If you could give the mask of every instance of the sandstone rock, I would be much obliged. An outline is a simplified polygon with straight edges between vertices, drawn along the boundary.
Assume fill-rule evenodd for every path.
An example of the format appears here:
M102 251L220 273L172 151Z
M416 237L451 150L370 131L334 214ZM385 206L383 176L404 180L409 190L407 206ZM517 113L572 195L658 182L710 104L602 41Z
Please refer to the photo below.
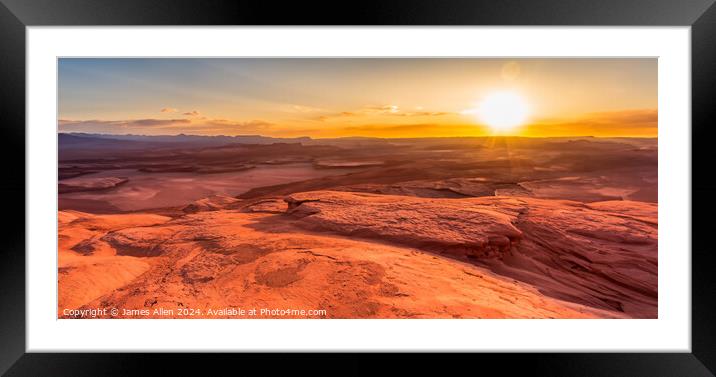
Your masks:
M221 195L214 195L209 197L198 200L182 208L182 211L186 213L194 213L206 211L215 211L220 209L225 208L230 205L240 202L240 200L229 196Z
M272 213L277 214L286 212L288 207L286 202L282 199L278 198L270 198L257 201L254 203L250 204L243 209L247 212L266 213Z
M150 214L114 215L88 215L77 212L60 214L60 305L75 308L105 306L141 309L149 302L158 302L154 305L198 308L247 307L326 309L325 318L655 318L657 314L657 247L656 204L618 201L585 204L571 201L508 197L492 197L452 199L397 196L331 191L293 193L282 202L276 199L255 203L257 210L245 212L223 209L193 213L172 219ZM265 207L272 209L284 208L285 216L258 210Z
M505 248L512 242L518 242L522 235L520 231L512 225L510 216L487 206L475 206L462 200L430 199L357 193L347 193L323 191L296 194L286 199L289 203L289 214L298 213L305 218L299 223L306 228L329 231L347 235L385 240L413 246L450 250L456 248L463 250L482 250L490 246Z
M292 213L300 213L301 221L296 224L311 231L324 231L355 237L385 241L471 258L476 263L487 266L497 272L534 285L546 293L556 297L605 309L625 312L644 317L656 316L657 282L657 205L649 203L624 201L584 204L570 201L527 198L493 197L454 199L432 199L343 192L319 191L291 195L295 206Z
M79 178L74 178L63 180L58 183L58 190L59 194L66 193L88 191L94 191L110 189L125 183L126 183L130 180L126 178L114 177L83 177Z

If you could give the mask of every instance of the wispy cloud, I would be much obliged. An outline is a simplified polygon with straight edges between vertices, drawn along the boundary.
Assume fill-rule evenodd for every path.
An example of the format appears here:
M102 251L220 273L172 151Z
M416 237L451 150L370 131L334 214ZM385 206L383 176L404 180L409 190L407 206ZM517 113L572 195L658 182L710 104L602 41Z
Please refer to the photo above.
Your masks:
M262 120L252 120L244 121L224 119L208 119L200 118L199 120L183 119L149 119L115 120L69 120L65 119L59 120L59 130L67 132L92 132L107 133L136 132L138 131L145 132L158 129L166 130L171 129L177 132L207 132L207 130L211 130L228 134L251 131L264 131L269 130L273 123Z
M632 109L630 110L626 110L606 112L598 112L586 114L583 118L592 122L599 123L604 123L630 125L642 125L646 124L655 125L658 123L658 109Z
M446 137L469 136L480 136L490 133L484 126L469 124L450 124L450 125L435 123L410 123L408 124L370 124L340 127L305 129L296 129L286 132L282 130L279 132L281 136L293 136L310 135L318 137L338 137L355 136L397 138L424 137Z
M396 105L387 104L385 105L368 105L358 109L347 111L338 112L320 116L316 120L323 121L329 121L337 118L358 117L383 116L396 117L425 117L449 115L453 115L457 113L438 111L426 111L421 107L415 111L405 111Z
M289 121L269 121L261 119L240 120L194 116L185 118L167 119L146 118L123 120L73 120L63 119L59 121L59 130L66 132L131 133L149 134L162 132L202 134L221 134L232 135L250 133L278 136L298 136L309 135L319 137L360 136L385 137L477 136L493 134L489 128L457 113L420 110L402 111L398 106L387 105L360 108L356 110L337 112L317 117L313 113L305 122ZM516 135L529 136L632 136L657 137L658 113L657 109L628 109L619 111L595 112L567 118L538 119L514 130Z
M179 111L175 108L167 107L165 108L163 108L159 111L162 113L175 113Z
M272 126L274 124L269 122L262 120L237 121L233 120L223 119L212 119L205 122L206 124L214 126L219 126L225 129L229 130L233 129L240 130L259 130L266 129Z
M131 128L136 128L157 127L181 124L186 126L192 122L188 119L145 119L123 120L71 120L61 119L59 122L59 129L67 131L93 129L97 130L106 129L110 130L120 128L126 129Z
M321 108L315 107L302 105L292 104L294 105L289 105L283 108L285 112L302 113L310 113L325 112L328 110Z
M526 127L524 134L544 136L568 135L577 136L581 135L604 136L646 136L651 137L656 136L658 128L658 109L628 109L626 110L588 113L583 115L567 119L545 119L534 122Z
M191 110L193 111L184 112L183 115L187 116L191 116L195 117L201 115L201 113L200 112L196 110Z
M399 107L400 106L387 104L388 105L380 105L378 106L374 105L370 105L365 107L361 110L361 113L368 114L395 114L401 111Z
M124 120L76 120L60 119L58 126L61 131L69 132L73 131L78 132L118 133L127 132L151 132L158 129L167 130L171 129L175 132L208 132L209 130L229 134L251 131L268 131L274 124L264 120L257 119L244 121L238 120L206 118L202 117L191 119L184 118L178 119L155 119L151 118Z

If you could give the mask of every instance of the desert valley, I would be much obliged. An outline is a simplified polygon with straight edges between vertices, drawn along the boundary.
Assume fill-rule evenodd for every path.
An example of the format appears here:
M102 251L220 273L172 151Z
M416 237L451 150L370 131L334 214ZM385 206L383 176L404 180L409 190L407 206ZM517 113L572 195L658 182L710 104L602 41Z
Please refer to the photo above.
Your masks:
M657 138L604 137L515 137L507 136L396 138L360 137L314 138L275 138L259 136L124 136L83 133L60 133L58 179L58 318L77 318L82 309L113 307L130 310L126 314L99 317L167 318L154 309L170 310L170 318L236 318L229 309L266 309L315 310L308 316L289 311L281 318L657 318Z

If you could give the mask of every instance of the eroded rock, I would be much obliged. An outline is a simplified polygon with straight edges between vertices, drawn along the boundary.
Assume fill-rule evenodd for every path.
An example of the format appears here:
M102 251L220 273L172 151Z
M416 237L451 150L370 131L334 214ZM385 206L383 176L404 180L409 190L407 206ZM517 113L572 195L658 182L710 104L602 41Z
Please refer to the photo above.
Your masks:
M209 197L197 200L186 206L182 208L182 211L186 213L194 213L208 211L215 211L220 209L225 208L230 205L240 202L240 200L229 196L221 195L214 195Z

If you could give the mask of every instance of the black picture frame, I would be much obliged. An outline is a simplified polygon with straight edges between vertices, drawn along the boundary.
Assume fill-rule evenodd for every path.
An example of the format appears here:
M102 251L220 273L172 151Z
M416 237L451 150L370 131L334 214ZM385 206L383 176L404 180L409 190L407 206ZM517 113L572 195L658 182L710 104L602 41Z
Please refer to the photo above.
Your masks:
M339 374L368 374L377 370L371 363L354 355L338 354L319 360L317 355L201 354L42 354L25 352L25 199L25 103L26 27L46 25L450 25L552 25L691 26L692 112L692 217L691 221L692 235L692 353L560 354L468 354L458 358L443 354L440 361L421 357L407 360L405 355L375 355L382 365L379 371L405 375L409 369L444 373L455 367L465 367L476 372L497 369L502 374L574 375L675 376L712 376L716 368L716 334L714 298L716 294L715 251L710 238L716 211L716 182L711 172L714 150L716 79L716 7L713 0L455 0L449 1L303 2L167 0L0 0L0 124L3 173L0 179L0 193L5 211L0 253L0 371L9 375L97 376L102 375L144 375L159 364L163 374L192 371L200 365L199 373L206 375L227 364L236 365L273 375L285 371L319 373L329 364L341 367Z

